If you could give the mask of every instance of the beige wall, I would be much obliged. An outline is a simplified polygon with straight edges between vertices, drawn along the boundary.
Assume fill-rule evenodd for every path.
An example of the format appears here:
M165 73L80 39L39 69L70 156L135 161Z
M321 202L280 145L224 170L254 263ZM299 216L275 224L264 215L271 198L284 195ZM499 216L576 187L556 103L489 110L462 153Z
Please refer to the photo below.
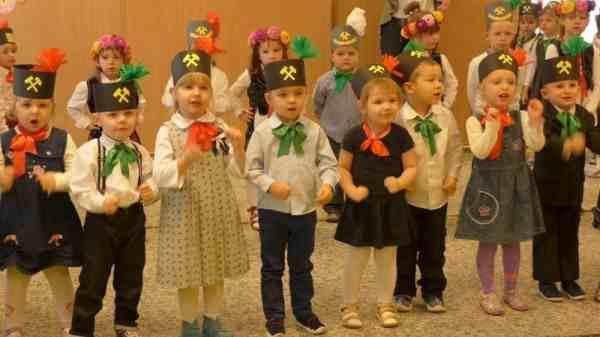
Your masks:
M211 1L205 0L181 0L159 1L135 0L39 0L23 2L8 18L15 31L19 46L18 63L33 62L35 56L43 47L61 47L67 51L69 63L60 71L56 93L57 109L55 124L68 129L80 143L86 138L82 130L76 130L65 111L66 102L77 82L87 78L93 69L88 53L91 44L100 34L111 33L123 34L132 45L134 61L146 64L151 69L151 75L141 83L149 102L146 112L146 120L141 131L142 141L152 148L156 131L161 123L169 117L159 101L168 76L171 57L186 46L185 28L189 19L204 18L206 11L215 11L221 15L222 23L221 45L227 52L216 59L220 67L228 74L230 82L234 81L248 63L249 49L246 42L248 34L257 27L272 24L280 25L294 34L301 33L311 38L322 51L321 59L309 61L309 79L313 84L315 79L329 68L329 31L333 24L343 23L345 17L354 6L363 7L368 13L369 25L367 35L361 43L361 58L364 63L377 61L379 57L379 19L384 1L376 0L309 0L301 1L259 0L252 1L230 0ZM441 50L447 54L460 80L459 97L455 111L461 125L468 114L464 87L468 61L484 48L482 7L483 0L454 0L443 28Z

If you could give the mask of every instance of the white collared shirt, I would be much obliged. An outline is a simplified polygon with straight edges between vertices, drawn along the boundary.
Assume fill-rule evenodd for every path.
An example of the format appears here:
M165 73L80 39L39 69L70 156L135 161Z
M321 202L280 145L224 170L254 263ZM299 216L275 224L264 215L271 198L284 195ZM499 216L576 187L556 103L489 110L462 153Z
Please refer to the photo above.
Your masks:
M153 174L158 187L162 189L182 189L185 182L185 177L179 174L177 162L179 158L176 155L175 150L169 136L169 127L163 124L159 129L156 139L155 145ZM170 120L176 127L182 130L186 130L195 122L214 123L223 130L227 130L228 127L223 120L217 117L212 112L208 112L196 120L186 118L176 111L172 116ZM238 167L233 155L233 147L229 144L230 151L227 155L228 165L228 174L236 176L241 176L241 168Z
M77 85L67 104L67 111L71 117L75 121L75 125L77 128L86 129L92 122L92 117L87 103L88 101L88 88L87 81L80 81ZM139 110L138 119L138 123L143 123L143 113L146 102L145 98L140 92L139 97L139 102L138 106ZM101 83L112 83L119 82L120 78L116 80L110 80L101 72L100 77Z
M104 195L100 192L97 185L98 179L98 139L93 139L82 145L77 151L72 165L70 186L72 193L73 201L88 212L102 214L105 196L110 194L119 198L119 208L127 208L140 200L140 194L138 190L139 168L137 162L129 164L129 177L125 177L121 171L120 162L115 166L111 174L106 178ZM152 159L148 151L141 145L129 140L124 144L133 149L137 149L141 155L142 169L142 183L148 183L156 195L158 190L152 178ZM105 149L105 155L119 142L103 134L99 139L101 147Z
M416 129L418 114L407 101L396 118L395 123L406 128L413 140L418 159L417 166L417 176L411 189L407 190L406 195L407 202L413 206L430 210L434 210L444 206L448 201L448 195L441 189L447 176L458 178L463 156L462 149L463 145L457 123L451 111L439 104L432 106L427 116L440 127L441 131L435 135L436 153L432 157L428 143Z
M326 135L322 128L316 123L303 116L299 117L298 122L302 124L307 137L303 144L303 154L297 154L292 146L289 154L279 157L278 153L280 142L278 138L273 135L273 130L283 124L275 112L271 117L259 125L252 137L248 146L246 156L246 173L248 178L257 188L257 204L259 208L272 210L293 215L301 215L309 213L316 209L316 198L321 185L326 183L333 187L337 184L339 177L337 170L337 160L331 149ZM272 184L277 181L289 183L291 191L287 200L278 200L268 192Z

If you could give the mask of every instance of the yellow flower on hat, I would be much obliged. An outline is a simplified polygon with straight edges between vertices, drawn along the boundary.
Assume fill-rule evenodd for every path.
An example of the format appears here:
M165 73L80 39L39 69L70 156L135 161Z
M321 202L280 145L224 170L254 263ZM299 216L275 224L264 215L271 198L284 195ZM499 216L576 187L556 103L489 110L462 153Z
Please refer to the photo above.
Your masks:
M444 19L444 15L443 12L439 11L433 11L432 14L436 20L436 21L438 25L442 23Z
M562 15L566 15L571 13L574 11L575 11L576 6L575 1L570 0L566 0L562 2L560 6L561 13Z
M282 44L287 45L289 44L291 40L290 35L287 31L283 30L282 30L280 35L280 39Z

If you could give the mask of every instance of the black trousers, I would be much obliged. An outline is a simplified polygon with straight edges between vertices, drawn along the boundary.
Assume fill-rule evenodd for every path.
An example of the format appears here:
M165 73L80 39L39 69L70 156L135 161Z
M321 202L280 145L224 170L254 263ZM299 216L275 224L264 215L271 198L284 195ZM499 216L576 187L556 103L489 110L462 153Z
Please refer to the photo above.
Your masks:
M311 300L314 295L314 288L312 275L313 265L310 259L314 250L315 242L316 212L296 216L267 209L259 209L261 253L261 294L264 314L267 320L283 320L285 316L283 286L282 279L285 267L286 247L287 249L287 263L289 267L289 284L293 313L298 320L306 319L313 315Z
M399 18L392 17L390 21L380 26L380 48L382 55L388 54L394 56L400 54L409 40L404 39L401 35L401 30L406 20L397 19Z
M336 184L335 188L334 186L333 196L330 202L324 206L324 210L328 213L332 213L336 212L341 215L344 203L344 194L339 184ZM334 154L339 161L339 156L341 149L341 144L332 139L328 137L329 143Z
M446 225L447 206L434 210L428 210L408 205L413 220L416 236L411 245L403 247L398 247L397 254L397 277L394 295L408 295L412 297L416 296L416 267L418 264L421 275L421 279L417 282L422 289L422 296L431 295L442 297L447 284L447 280L444 273L443 269L445 262L445 240L447 232Z
M145 263L145 217L142 205L138 203L126 209L120 209L112 216L87 213L83 237L83 264L80 276L80 285L76 292L71 330L71 334L89 337L93 336L94 332L96 314L101 310L111 270L114 265L113 286L115 293L115 325L130 327L137 327L136 322L139 316L137 308L141 297L143 280L143 271Z
M546 228L546 232L535 236L533 242L533 276L536 281L544 282L573 281L579 279L579 244L578 237L581 209L579 205L563 207L546 205L542 204L544 221Z

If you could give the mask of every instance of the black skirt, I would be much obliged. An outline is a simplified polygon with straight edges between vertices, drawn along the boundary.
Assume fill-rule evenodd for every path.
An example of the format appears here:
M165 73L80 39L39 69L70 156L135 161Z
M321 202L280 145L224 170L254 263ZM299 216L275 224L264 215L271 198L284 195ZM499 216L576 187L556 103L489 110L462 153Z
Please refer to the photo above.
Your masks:
M361 203L357 203L347 199L335 235L335 240L357 247L368 247L381 248L391 246L406 246L411 244L415 234L407 204L405 198L404 191L394 195L378 196L371 196Z

